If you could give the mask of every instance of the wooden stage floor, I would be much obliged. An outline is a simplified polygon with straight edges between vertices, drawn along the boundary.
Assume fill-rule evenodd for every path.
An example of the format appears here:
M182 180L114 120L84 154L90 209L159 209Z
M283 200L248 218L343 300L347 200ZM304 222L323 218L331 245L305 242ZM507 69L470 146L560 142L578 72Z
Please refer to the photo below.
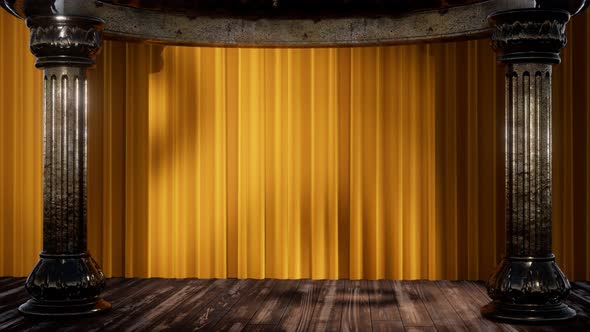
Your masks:
M216 280L174 279L110 279L103 297L113 304L113 309L106 314L87 318L56 321L35 320L19 315L16 308L28 298L23 286L24 278L0 278L0 331L158 331L162 330L177 331L195 330L220 331L421 331L590 331L590 283L573 283L573 292L566 302L579 312L576 319L554 326L533 326L498 324L482 318L478 309L489 301L482 282L456 281L373 281L247 280L224 279Z

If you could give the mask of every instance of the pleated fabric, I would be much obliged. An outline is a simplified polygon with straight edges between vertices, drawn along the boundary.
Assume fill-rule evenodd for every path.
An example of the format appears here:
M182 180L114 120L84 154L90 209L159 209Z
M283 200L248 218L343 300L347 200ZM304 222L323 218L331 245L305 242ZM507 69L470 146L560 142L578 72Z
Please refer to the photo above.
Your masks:
M146 277L251 278L487 279L504 253L504 70L489 47L488 39L465 42L426 44L389 47L317 49L260 49L176 47L107 41L89 78L90 95L88 175L89 249L108 276ZM0 258L0 276L24 276L30 271L41 248L42 224L42 78L27 47L28 33L23 23L3 12L0 16ZM563 55L563 64L555 68L554 95L554 247L560 265L571 279L590 279L590 132L590 61L590 20L587 14L575 18L569 29L570 43Z

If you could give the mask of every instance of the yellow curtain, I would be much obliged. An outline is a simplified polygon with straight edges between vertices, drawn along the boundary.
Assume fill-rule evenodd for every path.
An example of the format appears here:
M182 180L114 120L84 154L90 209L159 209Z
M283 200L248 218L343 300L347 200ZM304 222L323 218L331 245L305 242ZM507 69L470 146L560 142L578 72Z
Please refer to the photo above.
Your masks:
M368 48L310 49L236 49L175 47L106 41L96 69L91 72L91 106L89 122L89 248L108 276L171 277L307 278L486 279L504 252L503 67L498 65L486 39L477 41ZM30 271L41 248L42 174L41 77L27 48L28 33L22 22L2 12L0 26L0 276L24 276ZM554 247L560 264L571 279L590 279L590 132L590 61L590 19L586 15L574 18L563 64L556 69L554 101Z

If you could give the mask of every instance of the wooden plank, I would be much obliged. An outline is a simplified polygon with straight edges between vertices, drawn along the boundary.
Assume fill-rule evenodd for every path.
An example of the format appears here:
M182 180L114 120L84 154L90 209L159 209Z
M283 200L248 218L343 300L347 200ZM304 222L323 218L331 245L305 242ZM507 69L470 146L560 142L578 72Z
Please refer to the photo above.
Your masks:
M572 282L572 291L570 296L570 300L573 297L577 303L585 308L584 312L590 312L590 283L584 282Z
M261 305L259 309L249 323L253 325L269 325L276 326L283 316L284 312L288 306L296 289L297 289L300 281L298 280L275 280L275 283L269 295Z
M104 329L104 326L108 326L112 330L133 330L128 328L137 322L146 322L143 318L144 313L149 309L166 300L171 294L175 292L181 287L181 283L173 279L148 279L145 287L132 294L128 293L119 292L117 296L125 295L121 300L125 300L125 304L119 307L115 306L115 310L110 314L103 315L97 320L97 324L87 331L98 331ZM134 288L129 286L127 292L131 292ZM116 305L115 300L112 305ZM117 317L107 317L112 315Z
M0 291L0 298L2 301L0 305L5 305L13 301L13 297L19 297L23 294L26 294L25 286L24 281L20 280L11 283L6 281L4 288Z
M223 279L219 280L175 279L113 279L108 281L108 286L103 296L113 303L114 309L109 313L89 318L66 320L35 320L21 316L15 309L29 297L21 286L14 288L6 285L18 285L23 279L7 278L0 280L8 293L1 297L0 330L60 331L137 330L189 330L200 328L205 330L286 331L306 330L325 331L347 330L400 331L404 328L408 331L424 331L449 330L448 321L457 321L449 310L453 311L469 331L493 331L501 329L507 331L588 331L590 324L590 286L586 283L573 283L573 290L566 303L579 312L577 318L562 324L547 326L536 326L497 324L481 317L479 309L490 301L482 283L461 281L412 282L406 281L319 281L241 280ZM392 309L398 306L400 319Z
M189 301L193 301L196 296L201 290L205 289L212 284L212 280L201 280L194 279L190 280L175 281L177 284L175 291L168 293L168 297L162 301L148 308L144 308L141 320L133 323L126 327L126 329L133 330L140 330L147 331L156 329L155 327L162 323L172 316L176 316L179 307Z
M574 285L572 290L568 299L574 301L584 308L585 308L585 311L590 311L590 290L588 291L582 288L580 288L576 285Z
M371 310L371 317L373 322L378 321L397 321L401 322L401 316L399 310L399 305L394 292L390 285L392 284L387 280L374 280L368 281L369 289L369 298Z
M18 287L25 289L24 288L24 287L26 279L24 278L6 278L0 282L0 294L6 292L4 291L12 290ZM3 298L1 297L0 297L1 300Z
M322 287L322 281L302 280L294 294L293 294L291 302L277 327L278 330L287 331L307 331L311 321L315 306L318 300L320 291Z
M433 282L427 281L417 281L416 286L419 296L428 311L437 331L467 331L467 329L461 318L454 309L454 307L446 298L438 287Z
M232 280L231 286L222 292L216 294L215 298L210 302L198 310L192 310L181 320L170 325L170 331L183 330L195 330L199 329L206 330L212 330L212 327L218 323L228 312L233 305L237 302L254 287L260 282L249 279L245 280Z
M10 288L5 288L0 294L0 323L4 322L8 319L8 316L13 316L9 313L12 311L16 311L19 305L27 301L30 297L26 291L23 283L22 285L20 281L16 283L5 283L10 284Z
M116 310L112 310L108 313L96 316L91 320L85 318L69 319L67 326L63 326L59 320L38 320L29 318L23 319L21 315L16 319L12 328L20 330L46 330L75 331L80 329L80 326L84 326L84 331L91 331L103 328L111 322L118 320L121 315L124 315L124 310L115 306ZM127 299L132 303L137 301L136 292L151 292L156 285L153 280L143 279L129 279L124 283L120 284L116 287L108 288L102 295L108 297L116 294L117 296L113 304L123 302Z
M213 330L220 331L239 331L243 330L258 310L270 293L274 285L274 281L269 279L263 280L257 282L255 287L252 287L229 311L213 328Z
M106 284L105 291L100 295L108 301L110 301L109 298L114 294L115 294L114 290L118 290L125 289L131 285L131 283L139 279L147 279L145 278L110 278L106 280Z
M482 307L492 301L490 297L488 296L487 291L483 282L463 281L457 281L459 287L460 287L465 291L469 293L472 298L476 302L478 306Z
M138 299L150 296L153 292L165 282L164 279L127 279L125 282L114 287L109 288L101 295L112 304L113 308L110 312L97 316L92 320L87 320L84 325L86 331L97 331L102 329L106 326L110 326L122 319L135 313L137 315L141 314L141 308L138 304ZM76 331L77 324L72 324L68 331ZM82 318L81 322L85 321Z
M405 330L407 332L437 332L436 328L433 326L409 326L411 327L406 327Z
M346 280L329 280L324 282L323 286L320 292L319 298L314 311L309 328L311 331L339 331L340 329L343 309L347 303L345 300Z
M434 327L434 324L426 308L420 298L415 286L415 282L409 281L391 281L391 285L398 302L400 314L403 324L406 328L411 327Z
M590 294L590 282L574 281L575 282L571 282L572 288L572 289L576 290L577 289L582 290L588 294Z
M481 308L491 302L491 298L488 296L487 291L483 282L479 281L453 281L453 283L456 283L459 288L472 299L475 306ZM509 324L504 323L494 322L504 331L511 332L520 331L519 329ZM487 319L482 316L483 319ZM480 315L481 317L481 310Z
M15 317L11 324L11 329L22 330L47 330L58 329L63 331L67 331L62 324L53 320L38 320L30 318L24 318L14 309ZM80 323L85 326L84 330L91 331L92 324L102 327L106 324L100 320L110 318L119 311L111 310L108 314L95 316L94 319L90 320L86 318L70 319L68 321L68 326L73 326L68 330L79 330ZM125 294L115 287L109 287L103 294L104 296L109 297L115 294L119 296ZM146 279L140 280L135 279L133 280L128 280L127 284L142 282L146 287L153 284ZM108 283L118 286L122 284L122 281L112 282L108 281ZM26 297L28 300L28 295Z
M0 326L2 326L11 322L10 324L15 324L14 320L19 317L19 313L17 309L14 305L9 305L11 306L4 306L9 308L5 309L0 308ZM1 329L0 329L1 332L3 330Z
M18 312L17 308L26 301L30 299L30 295L26 291L24 285L27 278L5 278L2 282L2 286L0 292L0 331L12 329L15 330L23 330L21 329L17 329L18 326L26 323L24 317Z
M369 288L366 280L356 280L348 282L346 291L348 300L346 305L343 309L341 327L341 331L368 331L372 330L371 313L371 309L369 301Z
M400 332L405 331L403 324L401 320L397 321L393 320L386 321L383 320L379 321L372 321L372 331L375 332L390 332L388 331L396 332Z
M22 324L25 320L25 318L17 312L16 313L16 309L14 310L15 314L13 319L6 320L8 321L1 323L0 324L0 331L27 331L30 329L26 329L20 328L18 326Z
M450 304L461 318L467 328L471 331L496 331L502 329L499 325L482 317L480 311L480 306L476 305L471 296L467 293L464 290L457 282L445 281L436 281L435 284L446 298Z
M237 279L219 279L215 280L208 280L206 287L194 289L188 299L176 307L174 315L170 315L160 318L159 323L152 327L155 330L169 330L174 326L178 327L182 326L193 319L192 314L204 310L205 307L215 300L221 295L226 293L230 289L237 283Z
M244 330L242 331L247 332L272 332L276 331L276 324L248 324Z
M486 285L485 287L485 282L481 281L461 281L461 283L474 289L478 290L480 294L483 294L484 302L486 303L490 303L488 302L492 301L487 292Z
M152 325L154 330L162 330L171 329L172 326L182 326L182 324L188 324L192 320L191 315L194 313L202 310L217 297L225 292L238 282L234 279L210 279L208 280L200 280L202 283L193 288L188 296L175 310L174 315L168 315L160 318L157 324Z
M568 306L576 311L577 316L568 323L568 331L590 331L590 292L588 292L582 287L580 287L580 283L574 283L572 290L569 296L565 302Z

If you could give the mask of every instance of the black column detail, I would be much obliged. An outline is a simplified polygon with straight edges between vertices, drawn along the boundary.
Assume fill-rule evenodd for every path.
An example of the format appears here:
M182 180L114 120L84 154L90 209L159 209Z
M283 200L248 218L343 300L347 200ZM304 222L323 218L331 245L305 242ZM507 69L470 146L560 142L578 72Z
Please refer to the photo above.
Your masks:
M44 69L44 159L43 196L43 250L40 255L40 259L27 279L25 287L32 299L19 307L20 313L37 316L75 316L91 314L109 309L111 305L99 297L105 286L105 278L100 268L87 251L87 123L88 103L86 70L94 64L94 56L100 50L103 21L85 17L49 16L27 18L27 25L31 30L30 46L32 53L37 57L36 66Z
M487 283L488 294L494 300L482 309L482 313L489 318L517 322L559 321L574 317L576 313L562 302L570 292L570 283L557 265L552 250L552 135L551 130L552 96L552 65L560 62L560 51L566 44L565 28L570 16L569 12L556 9L531 9L495 13L489 17L496 29L492 37L492 47L500 54L498 59L506 64L506 111L505 118L506 140L505 152L506 236L506 255Z

